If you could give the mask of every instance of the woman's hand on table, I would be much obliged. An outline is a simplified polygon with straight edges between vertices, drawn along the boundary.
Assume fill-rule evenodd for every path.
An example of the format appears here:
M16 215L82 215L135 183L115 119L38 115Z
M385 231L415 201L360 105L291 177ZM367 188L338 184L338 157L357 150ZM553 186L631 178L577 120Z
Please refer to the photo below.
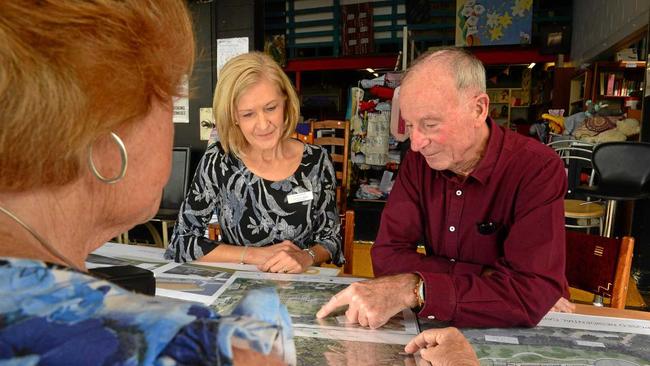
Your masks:
M248 247L249 252L246 256L246 263L250 264L254 264L258 266L258 267L266 263L266 262L277 254L284 251L300 251L301 249L292 242L288 240L286 240L277 244L261 247Z
M258 269L265 272L284 273L302 273L310 266L314 264L314 258L306 251L301 249L289 241L286 241L271 247L290 243L290 245L286 245L272 255L268 260L263 263L258 265Z

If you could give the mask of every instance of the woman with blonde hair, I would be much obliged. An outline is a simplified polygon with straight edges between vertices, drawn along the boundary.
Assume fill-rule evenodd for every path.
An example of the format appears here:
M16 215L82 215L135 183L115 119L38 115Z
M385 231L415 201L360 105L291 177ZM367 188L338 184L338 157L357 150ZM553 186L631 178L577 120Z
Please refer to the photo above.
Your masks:
M231 334L243 335L257 349L268 353L274 340L267 335L281 332L283 328L240 317L221 317L207 307L137 295L86 274L84 260L88 254L118 234L152 217L156 213L164 186L169 176L173 137L172 99L183 76L191 72L194 55L192 27L184 0L35 0L27 1L0 1L0 226L0 363L77 365L128 364L211 364L259 364L269 360L254 351L231 348ZM285 319L286 310L266 307L265 319Z
M256 264L261 271L288 273L301 273L311 266L332 260L337 266L344 262L341 249L340 225L335 200L335 173L327 152L321 147L303 143L290 137L294 131L299 117L299 101L290 81L278 65L267 55L252 51L229 60L221 70L214 97L213 108L220 140L209 147L200 163L179 214L170 243L165 256L176 261L197 260ZM222 235L222 242L208 240L203 234L213 213L218 217Z

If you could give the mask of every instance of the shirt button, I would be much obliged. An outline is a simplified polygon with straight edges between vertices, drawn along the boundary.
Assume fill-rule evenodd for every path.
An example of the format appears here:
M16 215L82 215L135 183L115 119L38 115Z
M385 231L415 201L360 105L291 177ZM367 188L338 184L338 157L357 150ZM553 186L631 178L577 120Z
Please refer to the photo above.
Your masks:
M449 229L450 232L455 232L456 229L455 226L450 226Z
M462 195L462 191L460 190L458 190L455 192L457 196L461 196Z
M435 316L431 315L426 317L428 318L426 319L433 320L435 319Z

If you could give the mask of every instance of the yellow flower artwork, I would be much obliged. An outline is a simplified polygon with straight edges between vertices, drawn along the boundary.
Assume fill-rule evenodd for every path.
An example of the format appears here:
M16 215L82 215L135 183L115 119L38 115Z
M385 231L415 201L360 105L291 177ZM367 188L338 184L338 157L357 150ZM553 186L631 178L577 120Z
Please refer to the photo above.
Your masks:
M456 46L476 46L506 44L530 44L531 40L532 20L532 10L533 0L456 0Z
M503 35L502 30L503 29L499 26L492 28L489 30L490 34L490 39L494 41L500 39Z
M499 24L503 27L508 27L511 23L512 25L512 20L511 16L507 13L504 13L503 15L499 17Z

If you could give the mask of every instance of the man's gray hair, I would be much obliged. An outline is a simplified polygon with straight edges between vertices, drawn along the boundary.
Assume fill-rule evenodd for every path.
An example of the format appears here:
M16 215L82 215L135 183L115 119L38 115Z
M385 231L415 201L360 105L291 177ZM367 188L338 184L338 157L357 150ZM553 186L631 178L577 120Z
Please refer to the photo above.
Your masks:
M458 92L463 92L470 89L477 89L482 92L486 92L486 76L485 69L481 61L463 48L451 47L439 48L428 51L417 58L409 68L402 79L406 81L414 72L430 63L440 63L448 68L452 73L456 80L456 84Z

